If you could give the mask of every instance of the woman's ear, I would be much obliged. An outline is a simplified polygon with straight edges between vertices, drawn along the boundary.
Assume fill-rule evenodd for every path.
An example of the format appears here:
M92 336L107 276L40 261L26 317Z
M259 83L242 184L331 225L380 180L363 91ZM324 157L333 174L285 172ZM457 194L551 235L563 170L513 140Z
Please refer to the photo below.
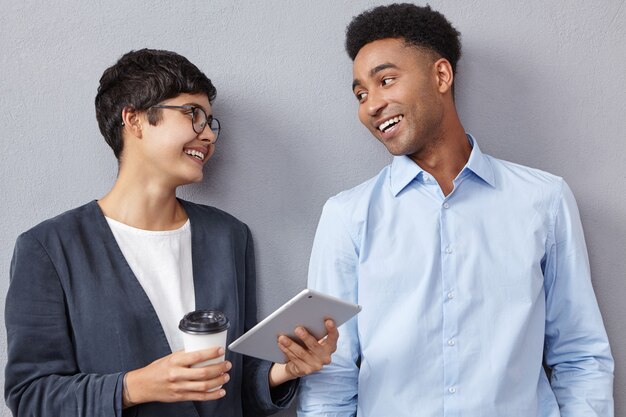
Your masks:
M142 138L142 128L141 119L138 111L131 106L127 106L123 108L121 116L122 116L122 127L129 132L134 136L140 139Z

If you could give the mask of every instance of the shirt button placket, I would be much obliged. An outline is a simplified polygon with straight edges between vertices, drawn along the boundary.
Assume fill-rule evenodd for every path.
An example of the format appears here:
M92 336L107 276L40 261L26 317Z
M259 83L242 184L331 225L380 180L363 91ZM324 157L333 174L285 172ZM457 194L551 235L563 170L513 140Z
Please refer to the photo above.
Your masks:
M443 288L447 289L443 294L443 331L444 391L447 395L444 396L444 410L451 411L456 409L458 376L459 371L458 344L457 338L458 332L458 314L455 289L457 285L455 272L457 269L454 242L455 232L450 225L454 225L454 212L449 201L443 201L440 207L442 256L441 257L442 279Z

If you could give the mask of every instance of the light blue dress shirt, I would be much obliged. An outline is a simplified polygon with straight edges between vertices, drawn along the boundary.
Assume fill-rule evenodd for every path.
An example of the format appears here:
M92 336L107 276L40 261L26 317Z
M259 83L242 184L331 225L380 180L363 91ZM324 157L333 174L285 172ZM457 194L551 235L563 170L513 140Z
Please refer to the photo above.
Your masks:
M339 344L331 365L301 381L298 416L327 416L392 417L410 416L515 417L613 416L613 359L590 279L588 257L578 210L572 193L561 177L483 155L472 137L468 136L473 148L467 164L454 181L454 191L445 197L435 179L406 156L397 157L374 178L329 200L324 207L314 242L309 270L309 287L362 305L362 312L340 328ZM553 370L550 379L544 370L543 361Z

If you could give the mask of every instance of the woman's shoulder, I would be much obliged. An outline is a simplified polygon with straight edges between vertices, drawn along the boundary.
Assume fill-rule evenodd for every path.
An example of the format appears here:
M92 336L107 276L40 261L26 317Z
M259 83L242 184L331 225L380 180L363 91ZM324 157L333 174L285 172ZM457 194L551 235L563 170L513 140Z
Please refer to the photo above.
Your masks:
M100 226L104 219L95 200L82 206L69 210L49 219L45 220L22 233L17 237L15 245L15 254L24 254L45 253L49 256L57 256L64 257L71 253L78 253L88 245L90 241L101 241L102 232Z
M86 204L66 211L60 214L41 222L23 233L38 238L44 238L51 235L72 235L78 232L87 230L94 225L98 215L102 216L101 212L97 204L96 199Z

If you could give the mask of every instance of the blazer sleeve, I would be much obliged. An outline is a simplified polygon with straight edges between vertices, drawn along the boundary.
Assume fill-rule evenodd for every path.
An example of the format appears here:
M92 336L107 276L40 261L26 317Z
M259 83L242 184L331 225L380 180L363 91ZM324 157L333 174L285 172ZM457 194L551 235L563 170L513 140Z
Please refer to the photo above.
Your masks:
M243 363L243 385L242 390L243 412L244 416L264 416L273 414L289 406L297 390L298 380L287 382L273 389L269 389L269 371L273 363L248 356L244 356ZM256 283L254 247L250 230L246 227L245 284L245 332L253 327L257 322Z
M14 416L63 417L83 416L97 417L120 416L120 407L115 402L121 390L121 374L89 374L81 373L76 362L72 340L72 329L68 317L63 289L53 262L41 243L27 232L19 237L16 243L10 270L10 283L5 306L5 323L7 331L8 357L5 373L5 400Z

